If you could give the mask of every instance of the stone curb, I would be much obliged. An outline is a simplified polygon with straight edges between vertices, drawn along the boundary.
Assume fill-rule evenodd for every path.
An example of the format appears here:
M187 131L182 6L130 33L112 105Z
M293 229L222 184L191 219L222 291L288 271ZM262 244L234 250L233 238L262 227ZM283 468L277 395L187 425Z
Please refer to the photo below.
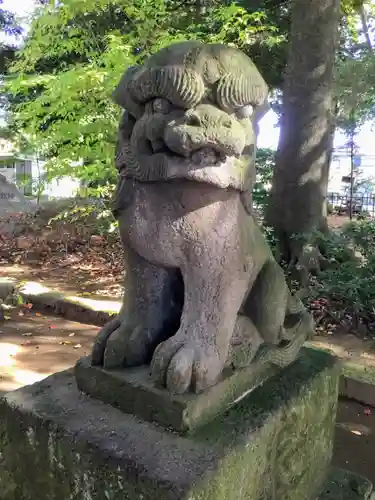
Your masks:
M82 322L99 326L103 325L119 312L121 305L121 301L107 300L100 299L94 296L79 296L62 293L44 286L37 282L22 282L9 278L0 278L0 300L5 300L11 294L16 291L22 298L24 302L33 304L34 308L41 310L62 316L72 321Z
M62 316L69 320L102 326L119 312L121 305L121 301L106 301L93 297L75 296L61 293L43 286L36 282L22 282L9 278L0 278L0 300L5 300L18 286L18 292L24 301L33 304L36 309ZM343 361L343 366L339 393L341 397L345 397L375 408L375 372L366 371L366 368L357 363ZM306 344L315 349L324 350L334 354L331 350L315 346L313 341Z
M352 360L342 360L342 374L340 379L339 396L343 398L347 398L368 406L375 407L375 369L372 369ZM314 341L310 341L306 343L311 348L327 352L337 356L333 350L320 347L314 345Z
M353 400L368 406L375 407L375 386L371 384L343 375L340 381L340 396Z

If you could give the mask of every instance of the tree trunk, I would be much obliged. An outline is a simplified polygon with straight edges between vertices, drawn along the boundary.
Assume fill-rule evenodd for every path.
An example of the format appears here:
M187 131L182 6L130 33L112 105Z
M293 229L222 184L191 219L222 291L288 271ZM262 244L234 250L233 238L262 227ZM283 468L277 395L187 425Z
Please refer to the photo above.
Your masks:
M332 151L333 133L333 112L332 92L334 59L338 36L338 30L340 15L340 0L292 0L291 29L287 67L284 82L283 102L280 137L276 159L276 164L268 208L266 214L266 222L273 227L280 244L280 257L291 266L305 265L300 262L307 257L310 267L317 264L312 263L319 254L312 239L314 232L326 227L326 201L330 159Z

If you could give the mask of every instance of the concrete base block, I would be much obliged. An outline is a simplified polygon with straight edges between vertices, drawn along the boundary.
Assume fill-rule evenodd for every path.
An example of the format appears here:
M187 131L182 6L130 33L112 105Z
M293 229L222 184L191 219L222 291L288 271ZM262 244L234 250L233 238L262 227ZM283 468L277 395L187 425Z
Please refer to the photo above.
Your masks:
M340 369L334 357L322 352L305 349L299 360L268 381L222 415L199 429L193 435L185 436L142 420L79 392L72 371L62 372L38 383L7 394L0 402L0 497L5 500L282 500L315 500L322 494L331 458ZM328 495L320 500L332 500Z

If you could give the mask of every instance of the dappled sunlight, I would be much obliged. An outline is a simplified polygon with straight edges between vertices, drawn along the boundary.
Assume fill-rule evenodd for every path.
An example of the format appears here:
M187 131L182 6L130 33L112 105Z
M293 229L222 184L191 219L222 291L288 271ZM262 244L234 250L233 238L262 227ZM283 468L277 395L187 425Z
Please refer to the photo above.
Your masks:
M30 385L40 381L52 374L53 373L43 373L43 374L28 370L19 370L15 368L4 375L0 375L0 393L4 392L9 392L20 388L26 385Z
M41 373L29 370L15 369L13 373L13 377L14 383L16 383L20 386L32 384L36 382L40 381L49 376L54 372Z
M24 283L21 288L22 292L22 293L34 295L46 293L50 292L50 289L37 282L30 282Z
M91 351L91 346L99 328L89 324L68 321L61 317L47 316L27 308L11 310L9 319L1 324L0 347L0 392L7 392L37 382L54 373L68 369L74 366L79 357L87 356Z
M317 183L321 182L322 178L322 165L324 165L324 159L326 155L324 151L319 158L316 158L316 165L315 165L302 175L299 181L299 185L303 185L309 182L313 182Z
M61 296L66 301L79 305L85 306L94 311L104 311L110 313L118 313L121 307L121 300L111 300L99 298L87 297L73 295L61 294ZM49 288L38 282L29 281L29 282L24 283L20 289L21 293L25 295L38 296L48 294L54 294L54 296L59 295L56 291Z
M0 348L0 369L6 368L11 366L15 364L15 360L14 355L15 357L17 353L19 353L21 349L20 346L14 344L8 343L1 343Z
M119 313L121 306L121 301L111 300L96 299L77 296L65 296L65 299L71 302L86 306L90 309L96 311L104 311L110 313Z
M372 430L367 426L363 425L359 423L351 422L339 422L338 424L337 422L337 427L349 432L354 435L359 436L368 436L372 434Z
M11 277L7 276L0 276L0 283L3 284L13 284L14 282L14 281Z
M25 385L32 384L41 380L51 374L51 372L38 372L31 370L20 368L17 357L22 351L22 347L18 345L6 342L0 344L0 392L7 392L16 389Z

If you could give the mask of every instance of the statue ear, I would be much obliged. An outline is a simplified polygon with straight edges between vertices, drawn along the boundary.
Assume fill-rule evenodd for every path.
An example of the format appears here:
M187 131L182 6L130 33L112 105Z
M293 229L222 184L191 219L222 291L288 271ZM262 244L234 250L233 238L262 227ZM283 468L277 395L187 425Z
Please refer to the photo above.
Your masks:
M112 94L112 98L115 103L124 109L126 109L134 118L139 119L143 112L143 107L134 97L131 92L130 87L132 81L135 75L138 68L137 66L131 66L125 71L120 80L117 86L114 90Z

